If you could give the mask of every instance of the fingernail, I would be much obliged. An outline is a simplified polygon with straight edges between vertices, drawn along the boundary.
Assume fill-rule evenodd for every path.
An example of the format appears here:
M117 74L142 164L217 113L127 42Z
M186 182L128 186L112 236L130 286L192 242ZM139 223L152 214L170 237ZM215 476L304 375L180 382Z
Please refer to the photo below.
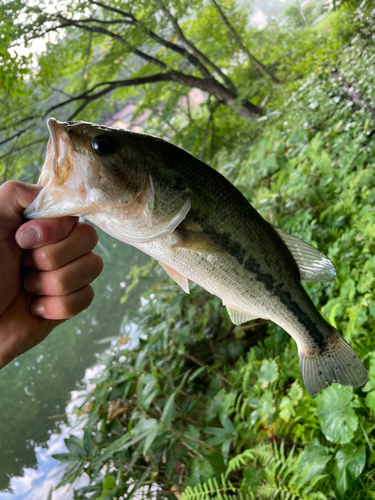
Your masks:
M35 302L31 307L31 313L35 316L44 317L45 315L45 310L42 304Z
M40 241L40 233L34 228L27 228L22 232L18 238L18 244L21 248L25 249L29 249L35 247Z
M26 291L34 293L39 292L40 289L38 280L37 280L35 276L31 275L27 275L25 278L24 283L24 287Z

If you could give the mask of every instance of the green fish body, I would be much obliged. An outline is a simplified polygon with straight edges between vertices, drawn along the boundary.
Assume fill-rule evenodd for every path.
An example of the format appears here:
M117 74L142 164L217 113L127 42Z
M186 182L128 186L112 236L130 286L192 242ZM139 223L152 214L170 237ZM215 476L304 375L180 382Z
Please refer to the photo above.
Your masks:
M299 281L333 281L335 274L333 263L314 247L284 232L265 221L236 188L219 173L183 150L167 142L152 136L80 122L59 122L50 118L48 122L51 137L40 181L44 188L38 197L25 212L25 216L31 218L73 215L83 216L116 238L130 244L156 259L173 279L188 293L189 279L222 299L234 324L240 324L256 317L273 321L287 331L297 343L302 377L308 393L312 396L335 381L344 385L361 386L367 381L367 373L358 357L336 329L323 319Z

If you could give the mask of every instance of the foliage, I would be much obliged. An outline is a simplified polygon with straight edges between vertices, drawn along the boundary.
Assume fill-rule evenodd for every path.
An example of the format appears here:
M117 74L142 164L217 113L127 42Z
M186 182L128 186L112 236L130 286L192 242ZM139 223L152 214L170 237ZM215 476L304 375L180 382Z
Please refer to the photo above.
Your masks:
M235 137L245 121L262 114L260 105L277 78L257 57L256 44L252 43L245 53L238 43L248 44L255 31L246 29L249 10L245 4L239 10L233 0L224 0L221 5L222 12L238 39L231 36L215 5L209 0L182 1L178 0L143 2L132 0L122 7L116 0L55 1L39 0L6 0L0 3L0 14L2 34L0 38L0 148L3 180L15 175L27 166L32 176L43 158L46 139L45 118L51 114L62 120L78 118L105 122L116 111L120 111L125 100L136 105L135 119L147 109L152 111L149 127L171 137L186 127L191 138L195 135L195 150L202 147L208 117L212 115L210 135L215 136L217 144L211 144L211 156L225 143L230 145L230 136ZM188 93L192 88L199 89L215 104L213 108L204 104L195 112L188 107ZM223 113L216 113L219 106L224 109ZM222 130L225 126L225 138Z
M340 46L330 33L313 29L293 29L287 24L281 27L271 19L265 31L249 27L248 20L252 8L244 2L240 9L233 0L216 2L225 17L225 22L212 0L177 0L142 2L131 0L122 8L116 0L95 1L4 0L0 5L2 35L0 41L0 178L4 180L21 176L24 181L36 180L44 156L47 136L45 117L53 115L62 121L75 118L104 123L127 102L136 105L134 120L147 110L152 111L147 121L147 131L172 138L174 142L209 162L222 150L228 151L256 136L263 122L254 122L254 118L270 110L284 98L279 82L293 82L320 68L336 57ZM192 88L201 90L205 99L197 108L190 109L188 94Z
M249 45L259 42L260 59L280 76L285 75L283 86L274 91L272 104L257 121L250 135L241 117L228 125L234 114L220 106L220 134L236 144L212 150L213 163L270 222L320 248L335 264L338 273L334 283L308 283L306 289L327 320L340 330L369 368L369 380L365 387L355 390L334 385L312 400L303 389L295 344L280 328L260 320L235 328L219 300L193 285L189 296L182 293L176 285L163 281L143 296L141 310L124 318L124 332L101 357L102 372L76 412L85 422L83 436L70 436L66 441L67 452L56 456L64 465L62 484L71 484L86 474L90 484L75 491L75 499L135 498L142 493L144 497L192 500L215 498L359 499L374 499L375 385L375 256L375 221L373 207L375 200L375 115L373 75L375 52L368 35L372 28L367 18L358 18L358 6L346 1L332 19L332 30L317 34L316 27L301 30L281 29L273 25L248 37L241 15L236 19L234 9L229 16ZM253 84L246 86L246 71L229 63L228 55L207 17L187 19L184 28L188 36L198 40L199 22L215 57L235 80L243 96L255 95ZM207 101L190 123L176 131L177 142L187 141L194 153L212 102ZM174 109L172 89L162 89L167 95L164 115ZM131 274L134 283L146 276L146 268ZM156 106L160 86L146 94ZM203 50L203 37L197 46ZM366 13L369 7L365 2L362 7Z

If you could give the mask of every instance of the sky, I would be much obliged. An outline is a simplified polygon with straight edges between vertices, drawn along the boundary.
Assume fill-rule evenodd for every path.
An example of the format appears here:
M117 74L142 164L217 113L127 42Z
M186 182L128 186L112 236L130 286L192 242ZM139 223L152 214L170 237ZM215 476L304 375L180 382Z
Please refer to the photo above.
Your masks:
M64 442L65 438L73 434L80 438L83 436L83 428L86 419L85 415L79 418L72 413L74 406L79 406L84 398L84 394L89 390L94 387L90 380L98 375L104 367L103 365L97 365L86 370L83 382L86 386L84 390L71 392L71 399L66 408L66 412L68 416L69 425L61 424L60 433L53 433L47 443L47 448L35 446L35 451L38 465L37 469L25 468L23 476L12 477L10 483L13 493L0 492L0 500L47 500L51 488L57 485L61 476L61 469L59 466L59 462L52 458L54 454L67 452ZM63 487L53 492L52 500L69 500L73 499L73 492L71 487ZM74 488L77 489L88 484L88 477L82 477L74 484Z

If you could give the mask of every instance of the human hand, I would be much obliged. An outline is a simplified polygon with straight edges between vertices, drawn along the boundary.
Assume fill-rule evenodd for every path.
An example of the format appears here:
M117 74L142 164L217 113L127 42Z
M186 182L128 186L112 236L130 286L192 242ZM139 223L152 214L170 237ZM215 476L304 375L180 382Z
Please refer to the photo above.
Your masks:
M36 197L41 187L16 181L8 181L0 187L0 368L44 340L53 329L67 319L79 313L89 306L94 296L93 290L89 284L102 272L103 264L101 257L91 252L98 240L95 230L87 224L78 222L78 217L65 217L54 219L37 219L23 223L22 212Z

